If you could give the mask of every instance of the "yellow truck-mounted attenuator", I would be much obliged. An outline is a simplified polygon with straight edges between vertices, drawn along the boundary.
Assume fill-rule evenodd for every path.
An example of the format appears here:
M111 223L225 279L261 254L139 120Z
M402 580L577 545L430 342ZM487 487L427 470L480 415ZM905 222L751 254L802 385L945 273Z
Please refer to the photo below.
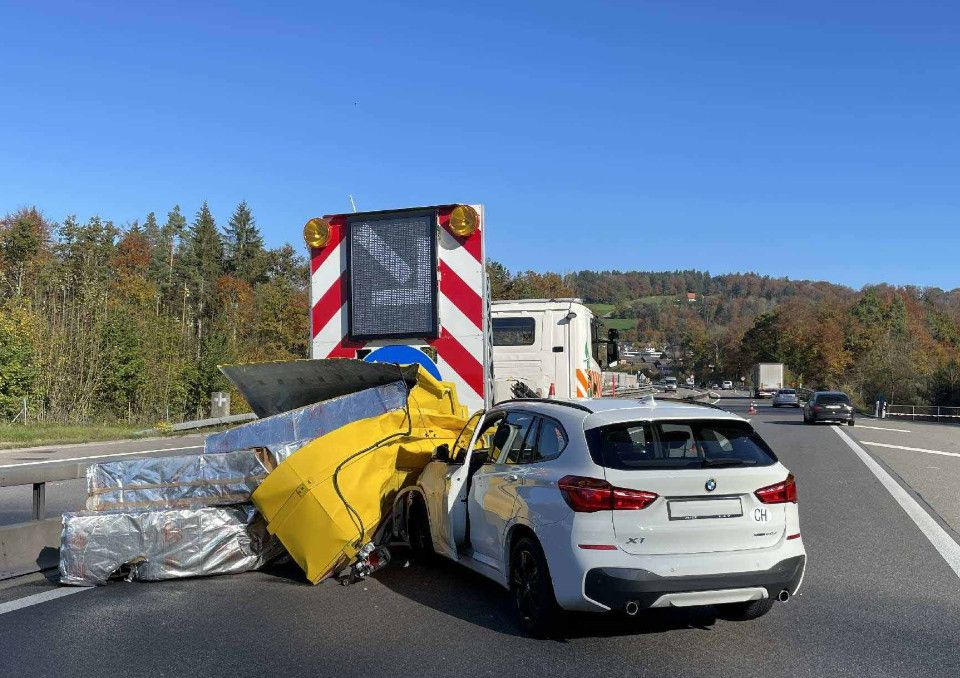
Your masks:
M319 437L306 444L277 466L254 492L252 500L266 519L269 532L277 536L312 583L317 583L353 562L363 546L371 541L384 519L390 514L397 491L414 483L439 444L452 445L466 423L468 411L459 403L454 384L437 380L423 370L409 367L402 368L408 387L406 406L381 415L355 421Z

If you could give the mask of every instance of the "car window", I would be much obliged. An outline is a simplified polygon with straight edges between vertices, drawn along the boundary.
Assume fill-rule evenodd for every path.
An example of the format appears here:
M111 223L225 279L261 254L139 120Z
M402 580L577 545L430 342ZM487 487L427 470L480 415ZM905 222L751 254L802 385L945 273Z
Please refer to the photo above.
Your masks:
M754 465L767 465L773 463L776 459L772 451L760 437L748 427L734 422L710 422L712 423L697 425L697 438L703 458L708 461L727 460L737 460Z
M514 412L509 415L513 426L517 429L511 440L506 456L503 463L513 464L520 463L524 452L533 448L537 429L534 425L536 418L534 414L527 412Z
M619 469L642 468L650 466L657 458L654 441L649 424L642 422L633 422L602 427L586 431L591 456L596 464L609 468Z
M843 394L819 394L816 399L817 404L822 404L826 405L833 404L840 404L849 405L851 401L847 395Z
M518 455L522 447L523 441L535 416L526 412L509 412L501 423L497 433L498 440L495 444L496 452L492 458L499 463L505 463L505 458L514 449Z
M479 455L484 455L487 461L493 457L493 448L503 417L502 413L498 413L486 417L481 425L481 430L473 447L473 454L475 458L479 458ZM456 460L460 463L464 462L459 456Z
M608 468L624 470L651 468L701 468L714 465L770 465L776 462L776 456L765 442L745 422L692 421L688 422L665 422L652 427L647 422L628 422L599 427L585 432L591 455L596 463Z
M563 428L560 423L551 419L544 417L540 421L538 440L536 448L533 454L532 461L536 462L547 461L557 458L566 446L567 442L567 437Z
M466 448L469 444L472 438L477 425L480 421L483 414L482 412L476 412L468 421L458 436L452 448L451 456L451 460L461 464L466 455Z
M781 389L778 393L778 394L785 395L793 395L796 393L794 389Z
M664 423L659 426L659 437L660 454L662 458L673 459L681 459L698 458L699 456L692 427L687 424Z

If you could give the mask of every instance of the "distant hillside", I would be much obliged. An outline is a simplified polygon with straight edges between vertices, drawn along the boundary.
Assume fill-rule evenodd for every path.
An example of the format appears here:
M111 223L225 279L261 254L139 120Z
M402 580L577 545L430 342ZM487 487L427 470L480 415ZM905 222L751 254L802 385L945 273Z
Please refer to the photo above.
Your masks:
M945 291L934 288L872 286L859 290L823 281L793 280L743 273L713 276L703 271L644 272L640 271L582 271L565 275L529 272L512 274L496 262L489 265L494 298L580 296L609 326L620 330L622 339L672 348L685 358L684 370L704 381L745 376L756 361L784 361L795 383L845 389L865 406L882 393L890 402L960 404L960 289Z

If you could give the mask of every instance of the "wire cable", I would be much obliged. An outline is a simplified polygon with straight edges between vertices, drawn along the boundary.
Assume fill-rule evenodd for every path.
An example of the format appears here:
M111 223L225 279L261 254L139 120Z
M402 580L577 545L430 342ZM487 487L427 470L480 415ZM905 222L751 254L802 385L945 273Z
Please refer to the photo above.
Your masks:
M358 511L348 502L339 485L339 475L342 469L350 462L382 446L395 438L409 437L412 432L412 417L409 403L411 390L403 378L403 373L399 364L395 364L400 375L400 379L406 391L406 396L404 400L404 409L407 426L406 430L390 434L382 439L367 447L352 454L342 461L336 468L333 475L333 484L334 490L350 516L353 523L358 530L358 539L356 543L357 548L362 548L365 537L365 527L364 522Z

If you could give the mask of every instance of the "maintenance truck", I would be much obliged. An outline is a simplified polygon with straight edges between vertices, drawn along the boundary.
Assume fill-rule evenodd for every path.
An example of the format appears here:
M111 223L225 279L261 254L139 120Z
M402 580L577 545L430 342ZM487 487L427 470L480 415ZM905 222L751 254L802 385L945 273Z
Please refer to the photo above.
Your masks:
M617 331L611 330L601 339L600 323L579 299L542 299L491 303L486 267L485 224L483 205L450 204L392 210L328 215L308 221L303 233L310 252L311 358L350 358L373 362L421 365L434 378L455 383L459 400L473 411L516 396L600 397L602 368L617 361Z

